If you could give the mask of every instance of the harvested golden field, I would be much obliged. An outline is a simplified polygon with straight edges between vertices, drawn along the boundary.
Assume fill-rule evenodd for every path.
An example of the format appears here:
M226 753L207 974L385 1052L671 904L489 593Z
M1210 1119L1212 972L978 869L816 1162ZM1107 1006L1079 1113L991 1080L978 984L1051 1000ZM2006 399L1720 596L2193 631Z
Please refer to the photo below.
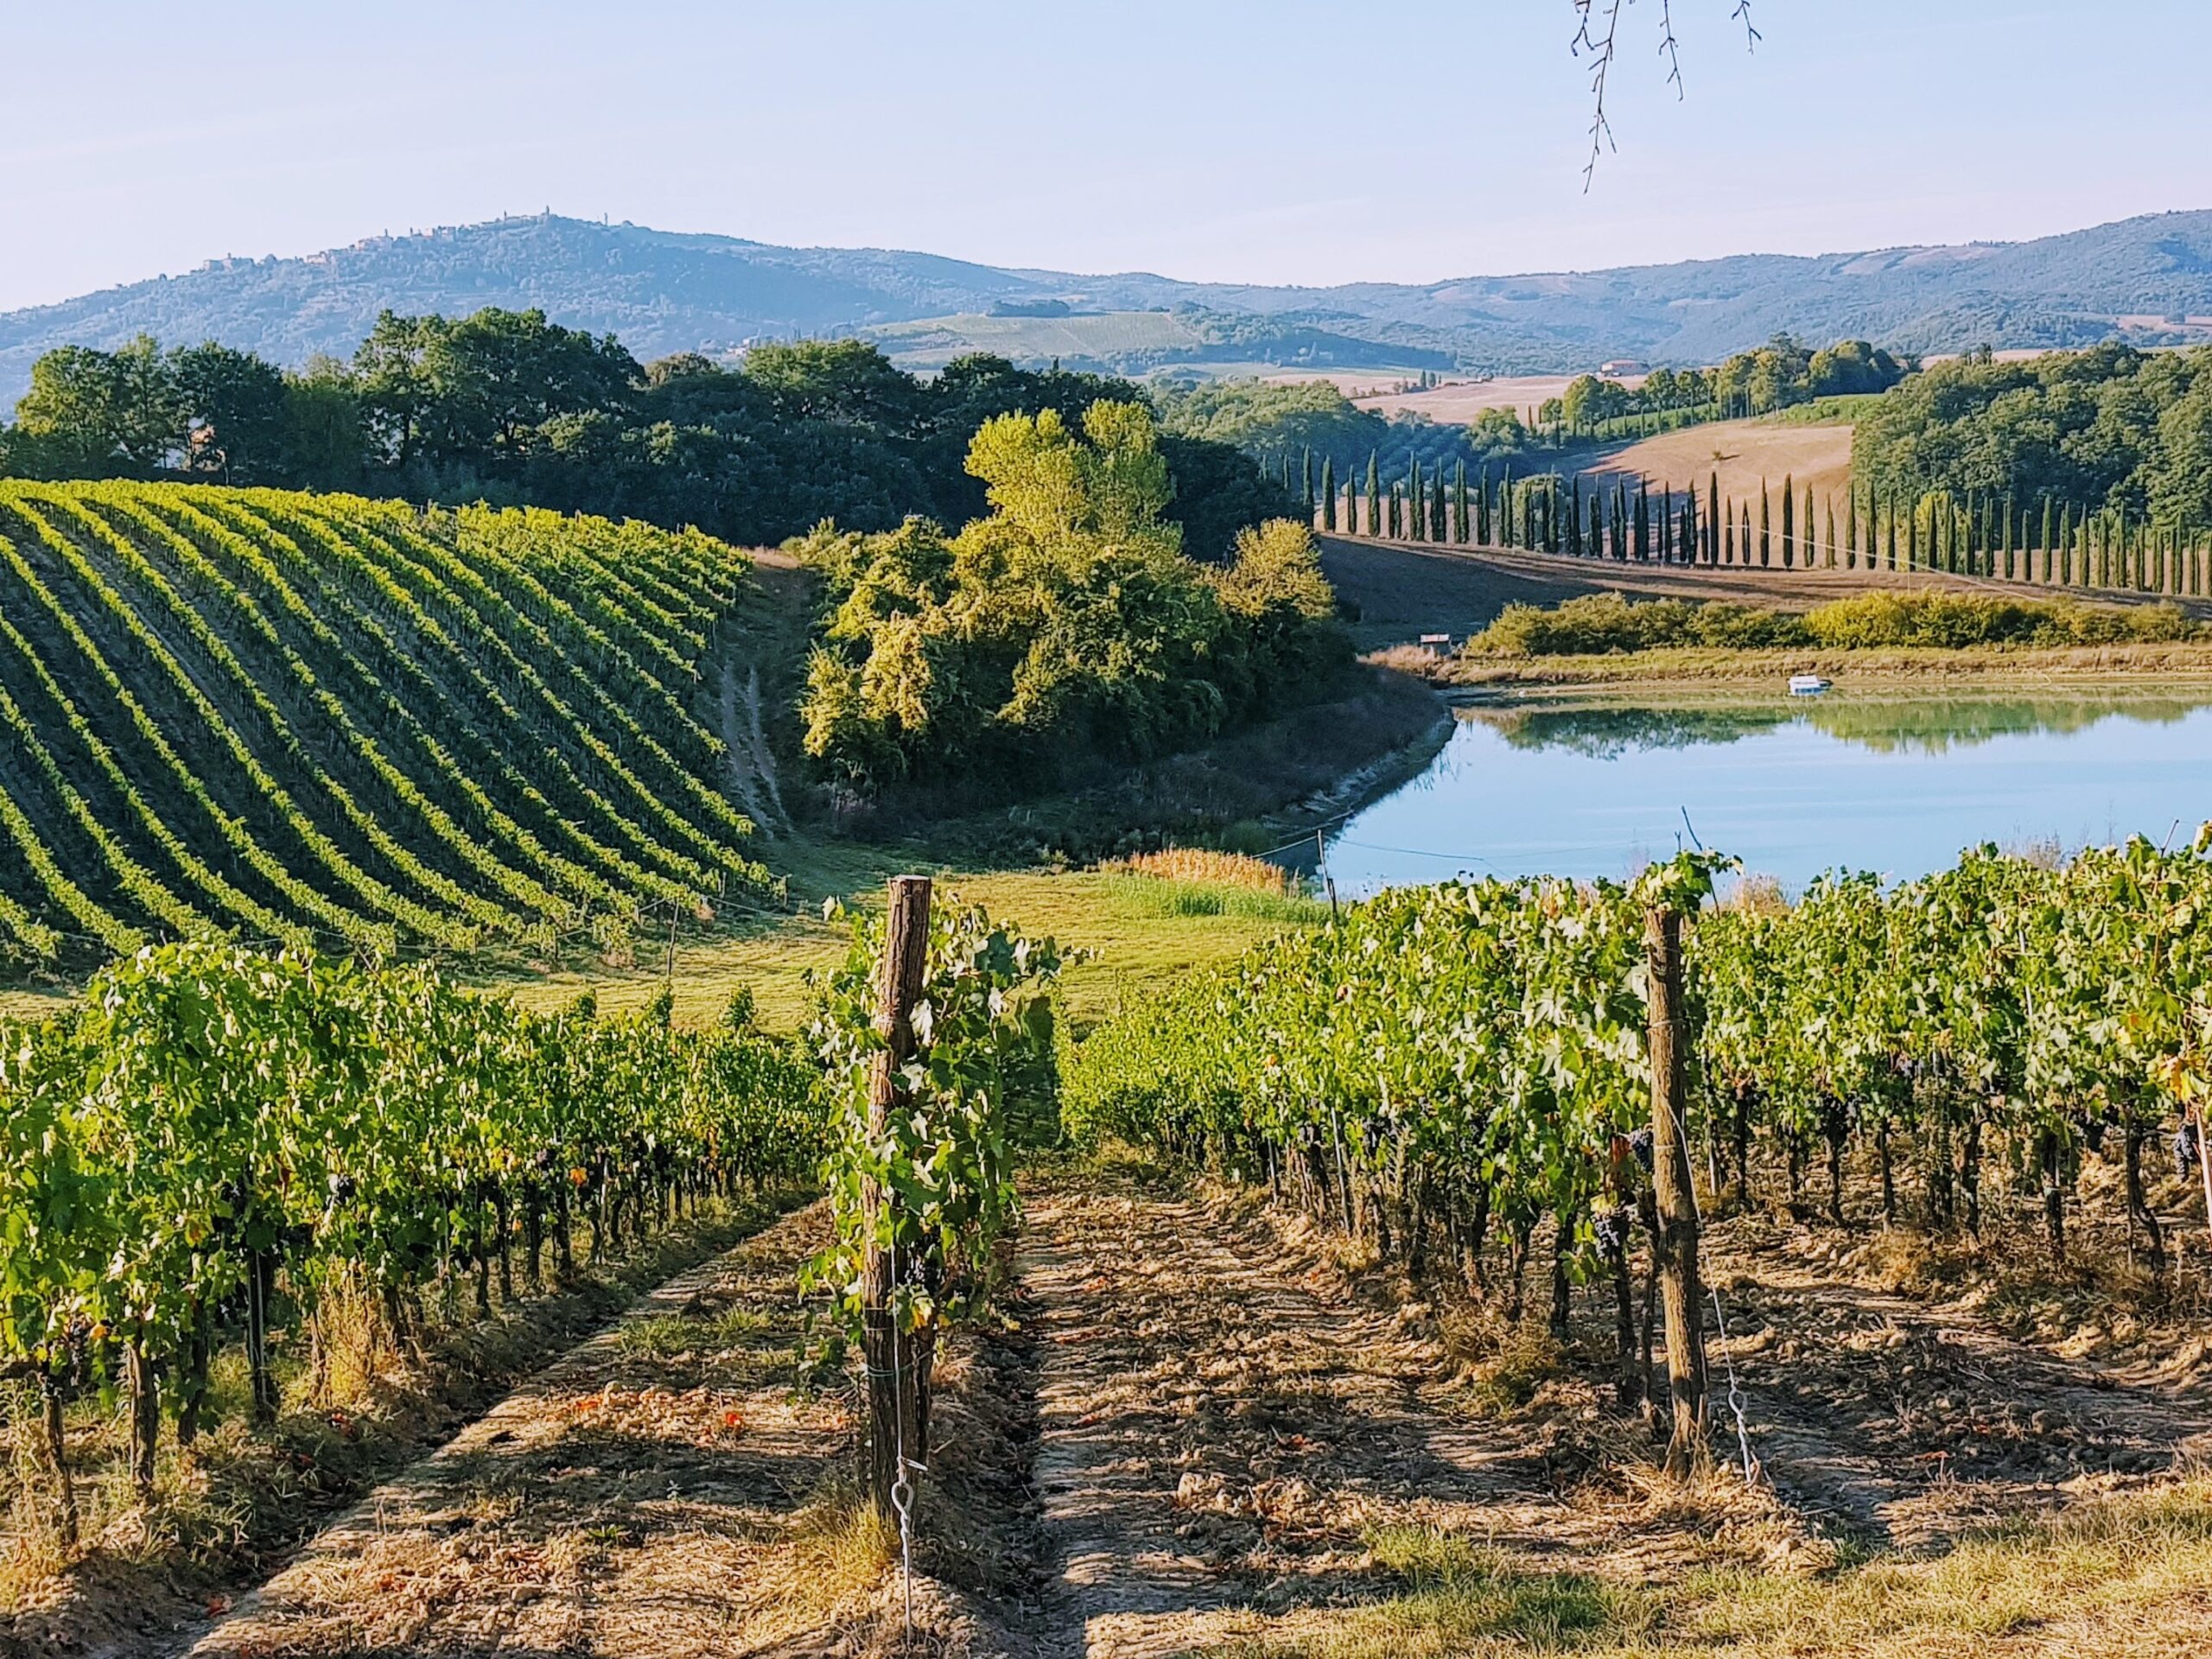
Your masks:
M1643 440L1611 453L1585 469L1585 478L1641 477L1655 486L1695 487L1702 493L1717 471L1720 493L1740 502L1756 497L1764 480L1777 494L1785 477L1790 478L1800 499L1809 485L1817 503L1830 496L1836 499L1839 524L1850 475L1853 429L1847 424L1811 425L1758 420L1710 423Z

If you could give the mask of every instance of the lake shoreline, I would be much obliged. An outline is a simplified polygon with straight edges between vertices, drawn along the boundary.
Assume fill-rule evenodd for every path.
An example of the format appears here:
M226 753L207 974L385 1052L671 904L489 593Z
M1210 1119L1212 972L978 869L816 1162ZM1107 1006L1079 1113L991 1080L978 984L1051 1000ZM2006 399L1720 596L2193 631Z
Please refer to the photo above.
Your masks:
M2212 641L2049 648L1992 647L1891 647L1866 650L1673 648L1637 652L1515 658L1454 658L1432 663L1420 671L1445 696L1458 703L1489 692L1531 689L1560 691L1580 688L1642 694L1671 690L1768 685L1783 692L1792 674L1818 673L1841 692L1862 686L1922 692L1982 685L2075 691L2212 688ZM1390 666L1408 667L1401 653L1390 653Z

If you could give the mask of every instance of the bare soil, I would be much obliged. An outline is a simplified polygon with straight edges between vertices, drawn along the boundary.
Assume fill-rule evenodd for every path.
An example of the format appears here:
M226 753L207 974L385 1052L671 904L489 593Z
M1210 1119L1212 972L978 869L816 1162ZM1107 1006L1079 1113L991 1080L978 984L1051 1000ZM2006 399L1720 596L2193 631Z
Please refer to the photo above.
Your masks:
M1433 1529L1600 1583L1649 1584L1720 1566L1818 1575L1854 1551L1937 1557L1991 1527L2158 1486L2212 1450L2212 1395L2146 1365L2098 1366L2006 1334L1962 1300L1899 1296L1861 1283L1827 1231L1753 1217L1719 1225L1708 1258L1728 1314L1728 1335L1710 1332L1717 1389L1733 1370L1757 1484L1721 1473L1699 1492L1669 1494L1649 1479L1650 1438L1610 1403L1610 1313L1582 1294L1557 1369L1537 1372L1526 1405L1501 1404L1495 1378L1513 1360L1391 1274L1362 1270L1357 1253L1235 1192L1198 1192L1128 1177L1052 1184L1033 1192L1023 1274L1043 1313L1039 1479L1046 1525L1059 1546L1065 1616L1100 1659L1298 1643L1399 1588L1381 1558L1385 1534ZM1731 1410L1716 1408L1720 1450L1738 1456Z
M855 1424L846 1383L801 1374L804 1328L791 1276L826 1226L817 1205L676 1281L349 1515L189 1648L207 1659L349 1655L1005 1655L1024 1659L1149 1659L1187 1653L1316 1653L1369 1614L1414 1623L1457 1604L1408 1602L1408 1552L1440 1540L1559 1584L1648 1596L1732 1572L1815 1596L1859 1560L1938 1562L1999 1527L2089 1512L2115 1495L2158 1492L2212 1451L2205 1344L2185 1345L2181 1324L2099 1344L2024 1317L1999 1262L1937 1289L1893 1287L1958 1264L1900 1258L1891 1237L1755 1211L1714 1223L1707 1255L1726 1324L1711 1331L1719 1450L1734 1459L1738 1408L1758 1479L1722 1471L1688 1490L1657 1481L1645 1422L1613 1399L1611 1313L1599 1287L1577 1292L1566 1344L1503 1330L1445 1286L1417 1287L1345 1239L1273 1209L1249 1189L1181 1182L1135 1166L1036 1174L1006 1318L948 1354L911 1638L905 1638L891 1541L855 1529L848 1483ZM2008 1624L2002 1651L2129 1652L2125 1631L2087 1602L2050 1610L2082 1645L2041 1649ZM2186 1586L2154 1586L2145 1630L2202 1632ZM2125 1280L2107 1240L2085 1236L2072 1284ZM1996 1651L1905 1635L1885 1653ZM1544 1649L1546 1640L1500 1624L1498 1654Z
M760 1569L796 1533L806 1507L826 1493L849 1438L852 1415L842 1397L797 1392L800 1319L792 1287L797 1263L823 1239L820 1206L792 1214L743 1246L662 1286L611 1330L584 1344L400 1478L380 1489L323 1533L300 1557L188 1646L193 1655L257 1659L334 1654L627 1653L671 1656L729 1652L739 1631L758 1649L872 1618L874 1586L848 1602Z

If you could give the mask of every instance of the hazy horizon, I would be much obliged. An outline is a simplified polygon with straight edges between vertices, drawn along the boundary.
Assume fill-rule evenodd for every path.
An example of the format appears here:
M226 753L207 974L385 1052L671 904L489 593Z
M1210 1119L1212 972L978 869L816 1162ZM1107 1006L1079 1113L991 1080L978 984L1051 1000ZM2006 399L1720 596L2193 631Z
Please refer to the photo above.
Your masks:
M1355 17L1310 1L1178 9L1148 0L1064 15L974 0L921 14L869 0L789 10L659 0L620 19L569 0L457 12L408 0L369 16L306 15L260 0L183 35L143 0L123 0L93 62L73 19L43 11L10 23L21 60L57 66L15 88L13 134L0 143L0 207L12 225L51 227L0 245L0 310L52 302L230 257L296 257L377 235L541 210L790 245L908 249L999 266L1303 287L1582 270L1757 253L1806 254L2031 238L2206 202L2191 81L2212 18L2177 0L2157 0L2122 34L2049 0L1974 0L1942 11L1889 0L1813 14L1756 4L1763 40L1751 54L1725 0L1675 0L1687 97L1676 102L1656 53L1656 5L1628 6L1610 100L1618 144L1582 193L1591 98L1567 0L1406 0Z
M870 244L778 244L737 231L683 228L567 212L556 203L533 213L512 213L477 220L371 230L342 242L296 249L230 249L172 270L152 270L92 289L0 309L29 310L99 292L130 287L140 282L178 277L226 258L302 258L388 236L399 238L544 217L595 224L605 223L655 233L713 237L806 250L891 253L942 257L993 269L1103 278L1147 275L1181 282L1207 282L1235 286L1325 289L1341 283L1276 283L1265 278L1192 277L1181 271L1141 267L1074 269L1046 265L1033 260L995 261L972 257L954 248ZM1958 237L1928 242L1893 242L1818 248L1748 247L1684 255L1672 261L1618 261L1612 264L1451 270L1426 276L1343 279L1345 283L1370 283L1418 288L1467 280L1582 275L1601 270L1675 264L1713 263L1735 257L1812 257L1871 254L1942 246L2008 245L2093 229L2120 219L2057 226L2015 237ZM2123 216L2128 219L2212 210L2212 205L2185 204Z

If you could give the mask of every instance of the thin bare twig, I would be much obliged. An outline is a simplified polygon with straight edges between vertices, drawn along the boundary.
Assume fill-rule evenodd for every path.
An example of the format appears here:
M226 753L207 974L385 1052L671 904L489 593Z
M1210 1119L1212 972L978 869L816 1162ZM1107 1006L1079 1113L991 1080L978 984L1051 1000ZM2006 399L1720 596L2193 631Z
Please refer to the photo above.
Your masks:
M1589 192L1602 147L1612 147L1612 139L1605 110L1605 93L1608 74L1615 56L1618 22L1625 0L1608 0L1605 6L1605 28L1601 40L1591 35L1591 21L1599 0L1573 0L1578 17L1578 31L1569 48L1577 57L1586 50L1595 57L1592 74L1593 115L1590 129L1591 151L1584 170L1584 192Z
M1578 28L1570 43L1571 53L1578 58L1587 53L1592 60L1591 82L1594 110L1589 130L1592 148L1584 169L1584 193L1589 192L1600 154L1607 149L1617 152L1605 107L1609 73L1616 55L1618 32L1622 10L1632 0L1573 0ZM1667 62L1666 83L1675 90L1678 100L1685 96L1677 38L1672 26L1672 0L1660 0L1660 54ZM1741 22L1745 29L1747 50L1754 51L1762 36L1751 20L1752 0L1735 0L1729 20ZM1592 18L1603 15L1603 34L1592 34Z

